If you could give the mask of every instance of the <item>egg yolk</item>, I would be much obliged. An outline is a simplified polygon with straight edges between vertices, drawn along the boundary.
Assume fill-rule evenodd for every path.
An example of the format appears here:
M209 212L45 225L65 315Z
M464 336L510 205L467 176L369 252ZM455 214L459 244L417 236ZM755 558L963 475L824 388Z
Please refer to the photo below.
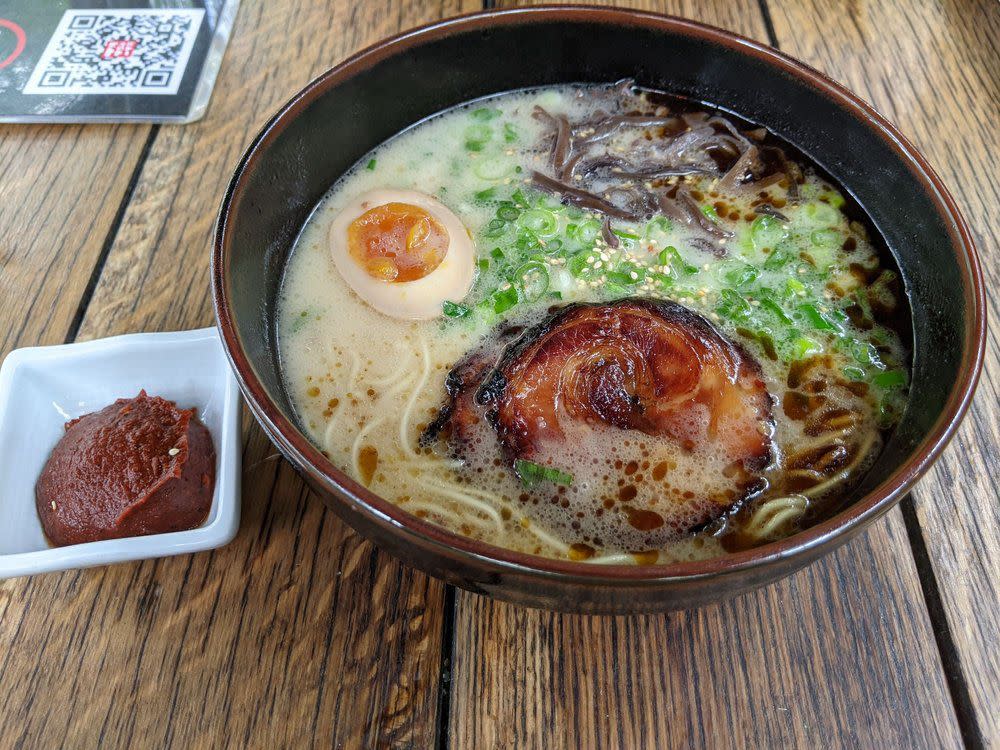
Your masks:
M445 227L423 208L407 203L391 202L369 209L348 226L348 246L351 256L375 279L390 282L407 282L425 277L440 265L448 250L449 236Z

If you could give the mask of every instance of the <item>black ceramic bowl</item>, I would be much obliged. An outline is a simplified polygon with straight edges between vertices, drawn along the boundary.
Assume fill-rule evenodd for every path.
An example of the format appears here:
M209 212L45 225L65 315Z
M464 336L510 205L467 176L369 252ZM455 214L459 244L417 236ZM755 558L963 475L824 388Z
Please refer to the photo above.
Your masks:
M239 163L222 205L213 254L214 297L220 332L249 405L266 432L322 499L352 526L407 563L463 587L508 600L562 610L594 612L634 612L687 607L729 596L781 578L838 547L889 510L937 457L955 429L971 397L981 365L986 327L982 279L972 239L950 196L925 161L895 129L861 100L819 73L767 47L714 28L648 13L590 8L544 7L470 15L418 29L368 48L310 83L265 126ZM818 162L865 207L899 264L909 295L914 327L912 388L909 407L882 454L841 514L783 541L708 561L648 567L598 566L537 558L467 539L417 519L367 490L327 461L298 428L280 378L275 342L275 306L284 264L300 227L329 186L369 149L422 118L463 101L498 92L543 84L614 81L630 76L642 85L712 103L769 128Z

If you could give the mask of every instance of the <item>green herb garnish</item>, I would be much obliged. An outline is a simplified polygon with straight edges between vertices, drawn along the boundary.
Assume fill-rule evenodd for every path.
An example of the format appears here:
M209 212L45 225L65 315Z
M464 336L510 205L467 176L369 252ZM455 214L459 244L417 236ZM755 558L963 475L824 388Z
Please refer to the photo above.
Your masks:
M525 487L532 487L541 482L546 481L565 486L571 485L573 481L573 476L558 469L519 458L515 463L515 470Z
M464 317L471 312L470 308L460 304L449 301L445 301L443 304L443 314L448 317L453 318L459 318Z
M470 113L471 117L476 120L482 122L489 121L495 118L501 114L501 110L493 108L482 107L474 110Z

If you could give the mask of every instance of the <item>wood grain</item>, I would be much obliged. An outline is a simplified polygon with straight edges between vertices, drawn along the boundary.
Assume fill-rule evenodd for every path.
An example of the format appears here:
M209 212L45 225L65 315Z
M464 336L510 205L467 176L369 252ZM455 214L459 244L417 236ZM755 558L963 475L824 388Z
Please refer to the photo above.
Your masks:
M534 747L886 747L959 747L961 738L900 512L896 509L859 540L784 582L719 606L667 616L591 618L524 610L460 591L457 600L449 738L455 748ZM766 40L766 30L758 4L704 4L644 3L642 7L682 14Z
M774 586L719 606L667 616L588 618L524 610L460 592L448 613L444 586L391 561L325 511L249 419L244 451L243 523L235 542L213 553L0 583L0 747L249 746L428 747L439 738L454 747L558 746L563 747L958 747L962 742L932 629L947 626L961 656L951 683L968 681L978 723L971 738L1000 743L996 721L998 548L996 377L1000 347L991 336L988 373L973 414L951 451L917 493L917 514L943 601L942 621L931 623L899 510L832 557ZM211 322L207 258L215 210L232 167L255 130L300 84L355 49L407 26L480 6L459 0L413 7L395 0L359 3L294 1L277 5L244 3L207 117L195 125L159 129L79 330L83 339L134 330L189 328ZM997 130L999 6L915 5L854 1L837 8L828 3L767 0L780 44L867 95L919 143L950 182L977 232L991 282L998 282ZM4 347L65 338L150 132L146 126L1 127L0 236L0 320L5 326ZM672 1L633 4L695 18L767 40L757 0ZM445 615L454 615L448 737L436 737Z
M560 615L499 604L479 596L460 593L457 612L451 732L452 748L550 747L807 748L940 748L961 746L912 569L895 563L907 540L898 523L884 523L831 557L774 586L719 605L669 615L607 618Z
M15 347L43 343L62 343L66 337L137 164L150 129L147 125L117 125L65 126L0 124L0 285L0 358Z
M444 586L390 560L327 513L255 426L248 431L243 458L243 519L237 540L221 550L191 556L3 582L0 589L0 747L257 746L427 747L435 739ZM81 327L83 339L136 330L189 328L210 323L208 268L211 230L224 185L246 142L276 107L312 77L357 48L409 26L462 10L450 2L407 8L396 2L319 4L306 0L281 5L243 4L208 113L201 123L159 130ZM91 176L82 171L67 192L71 196L83 190Z
M915 2L904 5L889 0L844 4L839 23L831 23L830 3L818 1L770 0L775 29L783 49L830 73L875 105L907 135L928 158L953 193L973 231L982 257L992 329L988 337L985 369L974 405L950 448L913 494L917 516L944 609L960 663L954 666L960 693L966 681L980 738L986 746L1000 746L1000 622L1000 499L996 479L1000 472L1000 346L995 325L1000 316L1000 182L1000 127L1000 2ZM824 28L823 34L800 34L802 28Z

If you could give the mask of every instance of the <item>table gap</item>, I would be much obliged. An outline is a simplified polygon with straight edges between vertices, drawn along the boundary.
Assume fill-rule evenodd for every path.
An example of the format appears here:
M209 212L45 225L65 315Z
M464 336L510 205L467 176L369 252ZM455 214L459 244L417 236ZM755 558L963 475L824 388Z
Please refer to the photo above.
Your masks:
M451 670L454 664L456 605L457 594L455 586L447 584L445 590L440 654L439 691L435 744L436 750L449 750L449 730L452 689Z
M134 167L130 179L91 272L90 277L81 297L64 339L64 343L71 343L75 341L111 250L124 218L127 209L133 197L144 167L160 128L159 123L152 126Z
M976 718L971 696L956 645L944 608L939 587L911 494L907 494L900 503L902 515L925 604L929 615L947 686L952 699L960 733L966 747L975 750L985 749L985 740Z

